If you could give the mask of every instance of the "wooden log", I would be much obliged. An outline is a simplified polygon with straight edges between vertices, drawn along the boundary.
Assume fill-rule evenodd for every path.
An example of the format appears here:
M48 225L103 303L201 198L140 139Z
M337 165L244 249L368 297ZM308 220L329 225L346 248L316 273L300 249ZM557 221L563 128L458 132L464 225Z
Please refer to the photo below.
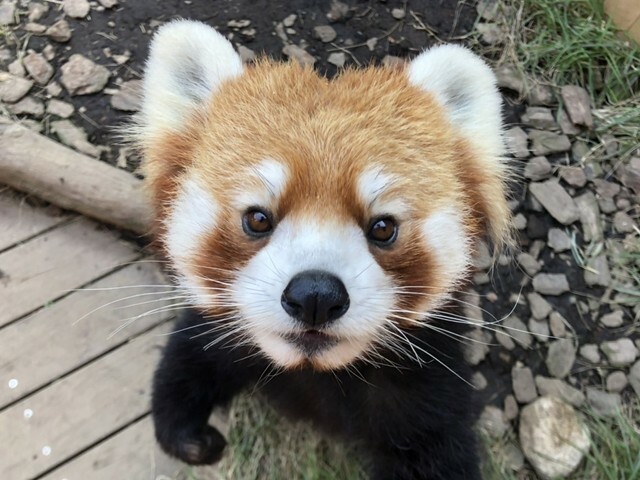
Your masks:
M35 195L63 208L76 211L104 222L143 235L150 232L151 209L142 191L142 181L125 171L88 157L7 119L0 117L0 182L22 191Z

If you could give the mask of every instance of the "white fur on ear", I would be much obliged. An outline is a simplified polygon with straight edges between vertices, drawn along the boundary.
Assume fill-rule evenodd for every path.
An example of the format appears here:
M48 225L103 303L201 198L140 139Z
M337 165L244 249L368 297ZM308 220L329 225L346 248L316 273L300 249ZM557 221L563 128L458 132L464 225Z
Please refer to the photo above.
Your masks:
M496 86L496 78L488 65L468 49L457 45L445 45L432 48L422 53L412 61L408 68L408 75L411 83L420 88L433 94L446 110L451 123L472 141L472 145L482 148L486 154L493 158L501 156L504 152L502 137L501 97Z
M223 81L240 75L243 70L242 61L228 40L214 29L200 22L181 20L177 20L161 27L152 39L143 85L143 103L139 121L145 135L152 135L167 130L179 130L190 113L209 99L212 94Z

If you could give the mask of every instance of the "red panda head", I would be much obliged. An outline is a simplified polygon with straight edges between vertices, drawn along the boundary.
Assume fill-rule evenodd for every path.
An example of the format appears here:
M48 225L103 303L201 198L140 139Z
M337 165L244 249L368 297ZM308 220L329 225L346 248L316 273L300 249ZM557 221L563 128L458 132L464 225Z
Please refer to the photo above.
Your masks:
M153 40L145 80L143 109L138 120L138 139L144 154L146 179L156 210L159 241L196 307L226 323L237 340L256 345L278 366L312 365L316 369L340 368L358 359L372 358L395 341L404 329L419 328L469 276L471 255L478 240L487 236L499 245L508 237L509 213L505 198L505 167L502 159L501 102L491 70L465 47L443 45L424 52L403 69L377 68L347 70L331 80L318 76L312 69L265 60L245 67L227 40L213 29L197 22L177 21L162 27Z

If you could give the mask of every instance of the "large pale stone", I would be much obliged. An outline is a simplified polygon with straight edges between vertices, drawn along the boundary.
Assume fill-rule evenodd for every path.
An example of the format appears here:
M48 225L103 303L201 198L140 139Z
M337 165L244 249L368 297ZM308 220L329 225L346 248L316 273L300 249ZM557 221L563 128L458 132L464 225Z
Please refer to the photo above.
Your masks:
M544 479L563 478L575 470L590 447L590 436L587 427L582 423L573 407L554 397L545 396L538 399L523 409L520 416L519 438L523 452L538 474Z

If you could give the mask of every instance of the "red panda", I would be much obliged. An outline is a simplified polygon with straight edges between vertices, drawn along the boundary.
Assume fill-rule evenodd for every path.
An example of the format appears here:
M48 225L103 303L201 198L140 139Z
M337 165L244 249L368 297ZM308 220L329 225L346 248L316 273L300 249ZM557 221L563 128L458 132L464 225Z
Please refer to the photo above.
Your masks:
M509 238L510 215L505 196L507 171L503 156L501 101L490 67L463 46L445 45L426 50L403 68L371 67L345 70L333 79L322 78L310 68L264 59L245 67L229 42L212 28L198 22L176 21L162 27L153 39L145 76L143 107L137 120L136 139L143 154L147 189L155 209L157 240L190 304L169 341L155 375L152 407L157 439L167 452L191 464L213 463L221 457L226 440L206 422L213 407L227 402L245 388L254 388L269 371L273 378L258 388L284 412L359 445L368 456L373 479L480 479L473 425L475 411L466 367L456 332L455 296L470 278L472 253L481 239L488 238L498 247Z

